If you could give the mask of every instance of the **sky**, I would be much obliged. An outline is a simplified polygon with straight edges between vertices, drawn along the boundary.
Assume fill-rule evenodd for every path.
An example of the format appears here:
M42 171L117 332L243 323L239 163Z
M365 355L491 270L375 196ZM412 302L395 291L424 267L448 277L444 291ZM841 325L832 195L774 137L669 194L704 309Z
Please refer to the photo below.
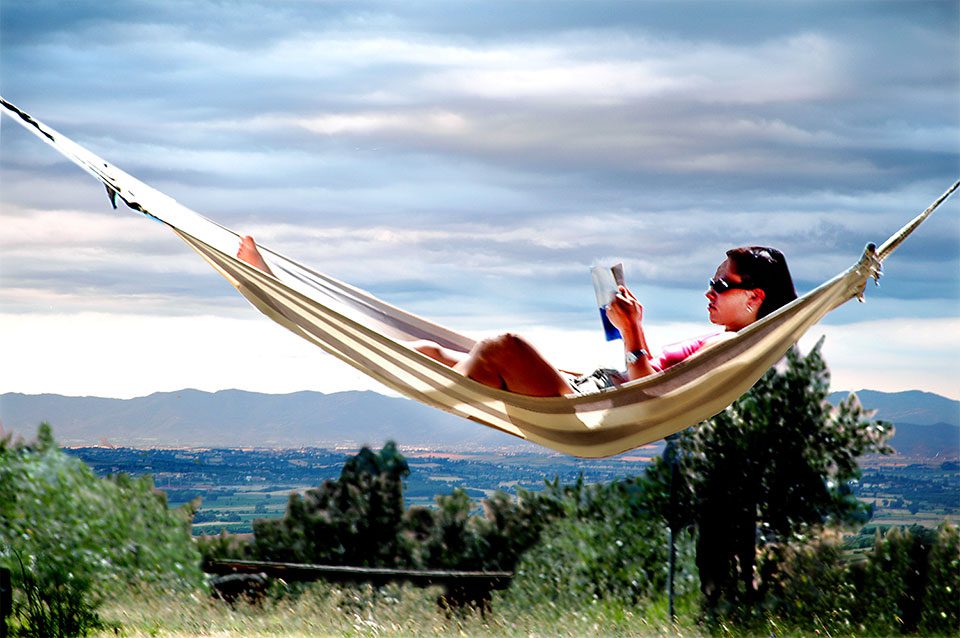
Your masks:
M956 1L792 2L416 2L1 1L0 6L0 92L11 102L118 166L198 212L417 314L478 338L508 330L528 336L559 368L588 370L621 364L619 345L604 342L588 272L591 266L623 261L627 282L644 306L647 337L653 347L711 331L703 292L729 247L752 244L777 246L786 254L799 292L808 291L856 261L869 241L880 243L960 178L960 10ZM51 393L126 398L182 388L329 392L382 387L259 315L230 286L163 226L109 203L101 185L4 116L0 128L0 392ZM821 336L834 390L927 390L960 400L960 198L945 203L886 263L881 285L831 314L799 343L807 351Z

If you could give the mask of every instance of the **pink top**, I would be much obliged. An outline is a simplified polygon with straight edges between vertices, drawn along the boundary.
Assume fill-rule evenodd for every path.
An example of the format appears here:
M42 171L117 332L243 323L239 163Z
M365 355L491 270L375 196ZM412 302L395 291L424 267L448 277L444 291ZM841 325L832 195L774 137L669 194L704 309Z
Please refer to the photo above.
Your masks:
M657 371L661 371L679 363L697 352L711 339L721 333L714 333L695 338L669 345L662 350L659 357L654 357L651 361L651 366Z

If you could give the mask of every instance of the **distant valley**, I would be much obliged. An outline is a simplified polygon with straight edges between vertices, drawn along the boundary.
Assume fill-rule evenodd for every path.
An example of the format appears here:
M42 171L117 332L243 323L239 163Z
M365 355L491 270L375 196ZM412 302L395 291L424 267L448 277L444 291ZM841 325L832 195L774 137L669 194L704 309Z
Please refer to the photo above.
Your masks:
M463 449L484 450L503 448L529 453L543 450L538 447L502 433L406 399L389 397L373 392L343 392L327 394L308 391L279 395L230 390L212 393L188 389L126 400L90 397L69 397L51 394L31 395L8 393L0 395L0 427L31 439L41 421L51 422L58 442L67 446L113 445L135 447L253 447L270 448L379 446L390 438L406 446L451 450ZM947 459L960 457L960 402L930 393L915 391L891 393L863 390L856 392L863 406L877 411L876 418L893 422L897 429L892 444L899 454ZM846 397L847 392L835 392L828 398L833 404Z
M5 430L31 437L42 420L52 424L57 441L68 446L106 444L135 447L252 447L277 448L358 446L364 444L379 446L391 438L408 446L431 446L443 449L481 449L520 445L533 450L538 448L521 440L407 399L391 397L368 391L351 391L327 394L307 391L277 395L234 390L226 390L213 393L187 389L125 400L93 397L69 397L51 394L29 395L10 393L0 395L0 424Z

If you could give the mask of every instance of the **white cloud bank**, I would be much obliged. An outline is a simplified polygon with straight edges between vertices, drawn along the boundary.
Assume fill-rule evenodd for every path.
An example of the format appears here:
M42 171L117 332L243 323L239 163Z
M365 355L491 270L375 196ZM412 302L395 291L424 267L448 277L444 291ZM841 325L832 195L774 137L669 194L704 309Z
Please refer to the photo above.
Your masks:
M86 312L75 314L0 314L0 357L13 364L0 367L1 391L126 398L187 388L211 391L227 388L273 393L313 390L324 392L365 389L391 394L386 388L263 318L238 319L212 316L166 317L143 315L113 315ZM960 361L942 358L943 351L960 351L960 319L903 321L874 321L836 326L815 326L799 345L806 352L822 334L827 337L823 351L832 373L832 388L843 390L874 389L884 391L922 389L960 400ZM622 366L621 342L604 342L601 330L569 330L532 326L521 330L555 365L577 371ZM650 341L662 345L711 331L709 324L672 323L650 327ZM475 336L484 336L495 331L480 331Z

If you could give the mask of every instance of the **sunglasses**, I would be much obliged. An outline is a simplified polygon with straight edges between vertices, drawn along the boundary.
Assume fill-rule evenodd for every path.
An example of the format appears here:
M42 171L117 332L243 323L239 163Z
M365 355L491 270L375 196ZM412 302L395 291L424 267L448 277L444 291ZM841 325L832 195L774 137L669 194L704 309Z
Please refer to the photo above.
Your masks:
M756 287L745 281L737 283L730 282L721 277L722 278L711 279L708 284L709 288L718 294L721 294L732 289L743 289L748 290Z

